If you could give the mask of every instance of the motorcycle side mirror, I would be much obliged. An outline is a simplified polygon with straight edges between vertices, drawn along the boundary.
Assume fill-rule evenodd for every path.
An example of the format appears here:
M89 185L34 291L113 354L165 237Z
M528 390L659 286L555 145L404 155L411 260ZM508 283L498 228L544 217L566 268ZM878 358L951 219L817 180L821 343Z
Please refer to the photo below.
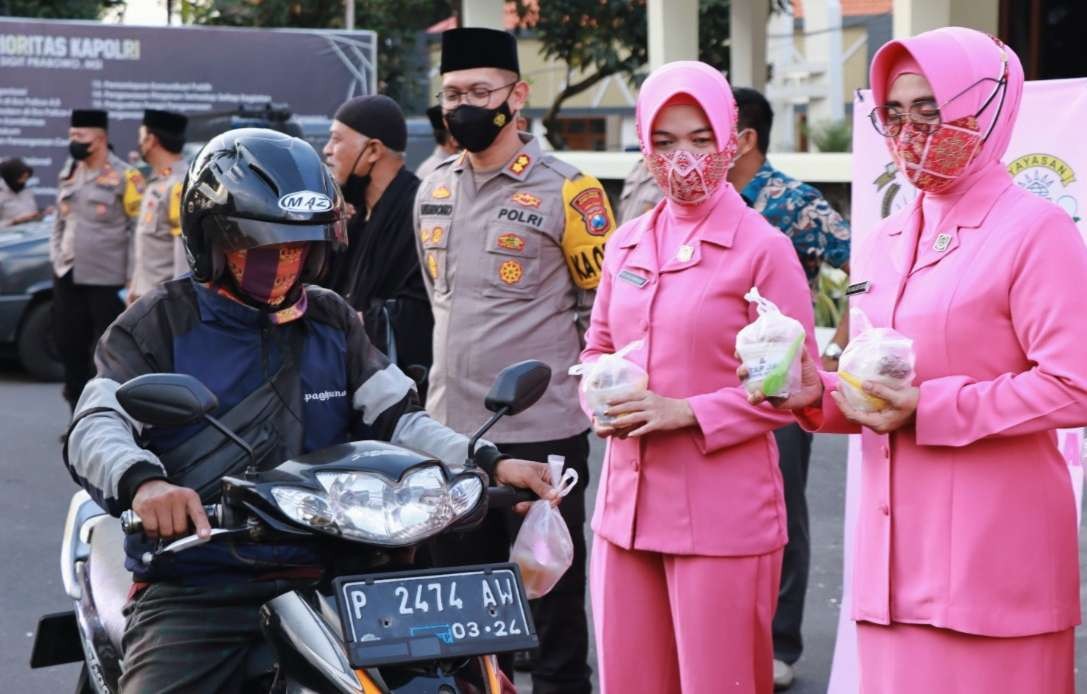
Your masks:
M546 391L551 377L551 368L542 362L534 360L527 360L508 366L500 372L485 400L486 409L494 413L501 412L506 415L515 415L523 411L538 401Z
M128 414L141 423L163 427L175 427L187 425L201 419L218 407L218 400L203 383L188 374L160 373L150 373L132 379L123 384L116 393L117 400Z
M485 400L485 408L494 414L489 421L474 434L469 443L469 465L474 457L477 442L501 417L520 413L538 401L546 391L550 381L551 369L545 363L535 360L527 360L508 366L500 372Z
M257 458L253 449L247 442L210 414L218 407L218 399L204 384L191 375L172 373L153 373L140 376L125 382L116 393L117 400L125 411L137 421L153 426L164 427L179 427L203 420L241 448L250 460L245 475L250 478L257 472Z

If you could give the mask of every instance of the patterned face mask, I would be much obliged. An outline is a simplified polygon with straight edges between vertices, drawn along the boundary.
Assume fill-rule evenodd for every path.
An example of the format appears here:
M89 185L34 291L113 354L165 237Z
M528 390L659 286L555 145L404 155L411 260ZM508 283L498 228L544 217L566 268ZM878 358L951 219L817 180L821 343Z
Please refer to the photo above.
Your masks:
M733 146L722 152L714 152L698 154L682 149L652 153L646 159L647 168L653 176L657 184L667 197L678 204L697 205L713 195L725 179L735 154L735 143L733 139Z
M906 123L899 134L891 142L891 152L897 166L911 183L919 189L931 193L940 193L952 185L965 171L980 149L983 139L975 116L967 116L940 125L928 132L911 122Z
M298 283L309 251L309 244L301 243L260 247L226 253L227 266L238 290L255 302L274 308L279 307Z

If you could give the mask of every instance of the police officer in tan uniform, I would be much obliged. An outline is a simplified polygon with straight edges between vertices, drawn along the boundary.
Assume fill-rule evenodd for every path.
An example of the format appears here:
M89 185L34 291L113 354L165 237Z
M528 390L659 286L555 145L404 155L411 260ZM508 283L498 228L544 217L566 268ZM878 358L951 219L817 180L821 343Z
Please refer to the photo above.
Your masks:
M151 168L151 175L147 180L135 229L134 261L132 275L126 300L130 304L163 282L189 270L180 236L180 203L186 168L181 153L185 143L185 131L188 119L182 114L149 109L145 111L139 131L138 147L141 157Z
M73 408L87 382L93 374L92 357L93 349L102 333L124 308L119 294L129 278L134 220L140 208L143 180L139 172L110 152L107 138L108 114L100 110L73 110L71 120L69 151L71 158L61 170L58 187L57 216L51 239L50 255L54 276L54 333L65 372L64 397Z
M619 223L624 224L652 209L662 198L663 194L647 167L643 158L639 159L624 181L620 196L619 209Z
M534 693L587 694L591 691L585 599L584 489L588 478L588 420L579 408L577 382L566 370L578 361L607 240L615 224L609 203L598 181L542 151L536 139L515 129L515 114L527 104L528 85L520 80L516 44L511 34L490 29L462 28L442 34L440 103L451 133L467 152L443 163L420 185L414 211L418 250L435 317L434 358L427 409L434 418L456 430L471 430L489 417L481 404L497 373L508 364L527 359L541 359L552 368L551 386L541 400L523 415L500 422L488 435L503 453L542 462L555 453L580 474L581 483L560 507L575 545L575 562L555 588L533 606L541 645L533 671ZM512 518L493 513L475 533L438 543L433 552L441 564L507 560L517 526Z

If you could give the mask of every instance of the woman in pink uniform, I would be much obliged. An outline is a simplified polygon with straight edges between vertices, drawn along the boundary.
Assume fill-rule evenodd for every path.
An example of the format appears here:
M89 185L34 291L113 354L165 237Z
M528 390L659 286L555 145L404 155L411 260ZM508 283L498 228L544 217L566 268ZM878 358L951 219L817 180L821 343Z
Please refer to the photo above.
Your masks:
M864 694L1073 693L1074 628L1080 621L1076 512L1067 467L1056 445L1055 428L1087 425L1087 325L1082 310L1087 271L1087 249L1072 220L1059 207L1016 186L1000 160L1007 147L1022 95L1023 69L1012 50L987 34L960 28L944 28L883 46L872 61L873 124L884 136L900 172L921 190L914 204L855 241L851 281L867 290L851 299L878 326L889 326L913 339L917 358L915 385L894 390L869 382L865 390L891 404L883 413L867 414L853 410L837 391L837 377L806 363L804 391L781 405L796 410L803 425L819 432L863 432L863 455L853 585Z
M609 242L583 358L586 363L641 338L646 346L628 356L649 374L649 392L633 400L613 403L606 414L617 417L611 429L594 422L597 433L609 439L593 524L596 534L591 563L591 585L601 685L605 694L637 692L703 694L772 692L772 626L786 531L785 509L773 431L791 417L766 405L751 406L736 374L735 336L757 313L742 297L753 287L805 326L813 355L811 300L805 277L789 239L748 207L725 179L736 148L736 107L724 76L701 62L675 62L656 70L644 83L637 102L637 130L649 168L667 196L655 208L620 228Z

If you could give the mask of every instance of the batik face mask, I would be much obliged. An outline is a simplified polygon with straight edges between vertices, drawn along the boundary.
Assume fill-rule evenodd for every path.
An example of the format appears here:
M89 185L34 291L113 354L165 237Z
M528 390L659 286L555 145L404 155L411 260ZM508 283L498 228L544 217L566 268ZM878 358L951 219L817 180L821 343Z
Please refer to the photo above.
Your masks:
M929 131L911 122L906 123L898 135L891 142L891 152L898 168L916 188L931 193L939 193L950 187L965 171L979 151L983 140L975 116L967 116L959 119L941 124Z
M713 195L725 179L735 153L735 141L733 146L722 152L714 152L697 154L683 149L651 153L646 159L647 168L653 176L657 184L667 197L678 204L689 205L699 204Z
M298 283L308 254L309 244L298 243L263 247L227 252L226 256L227 266L237 289L252 301L274 308L279 307Z

